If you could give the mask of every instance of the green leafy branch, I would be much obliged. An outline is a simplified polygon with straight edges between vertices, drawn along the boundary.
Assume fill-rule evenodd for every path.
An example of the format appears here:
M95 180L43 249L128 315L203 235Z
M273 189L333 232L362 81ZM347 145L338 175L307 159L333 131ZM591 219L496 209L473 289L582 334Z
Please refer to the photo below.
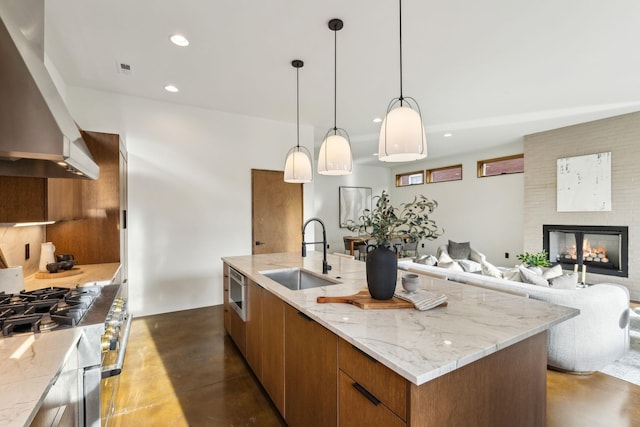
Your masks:
M414 241L419 241L425 239L432 240L443 234L443 230L429 217L438 205L436 201L421 195L414 197L413 201L401 204L399 208L392 206L387 191L382 191L381 195L374 197L375 203L373 210L365 209L359 218L359 222L348 221L347 228L351 231L376 239L378 245L384 245L396 238L407 238Z
M536 266L539 267L545 267L552 266L548 260L548 253L544 250L538 253L530 253L526 252L522 254L518 254L516 257L525 264L530 267Z

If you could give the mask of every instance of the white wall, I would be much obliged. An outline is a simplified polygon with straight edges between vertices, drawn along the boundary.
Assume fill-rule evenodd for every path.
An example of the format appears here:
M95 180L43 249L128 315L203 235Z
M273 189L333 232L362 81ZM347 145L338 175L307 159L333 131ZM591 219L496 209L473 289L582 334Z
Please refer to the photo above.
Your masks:
M295 144L295 123L284 123L74 87L67 87L66 96L69 109L82 129L120 134L126 142L129 159L129 270L131 311L137 316L181 310L222 303L222 256L251 254L251 169L282 170L287 150ZM304 185L305 201L305 217L313 216L314 183ZM313 152L313 128L301 125L300 141Z
M523 242L524 194L524 173L482 178L477 177L477 161L510 155L523 153L523 141L514 143L479 152L466 153L458 156L438 158L398 165L393 170L393 183L396 174L459 164L463 164L463 180L457 181L391 188L391 200L394 205L412 200L415 195L421 194L437 202L438 206L431 217L446 232L439 238L432 241L423 241L424 248L418 248L421 254L435 254L438 246L450 240L461 242L469 241L472 247L485 254L489 262L501 266L511 266L517 263L516 255L523 252ZM510 254L510 258L505 259L505 252Z

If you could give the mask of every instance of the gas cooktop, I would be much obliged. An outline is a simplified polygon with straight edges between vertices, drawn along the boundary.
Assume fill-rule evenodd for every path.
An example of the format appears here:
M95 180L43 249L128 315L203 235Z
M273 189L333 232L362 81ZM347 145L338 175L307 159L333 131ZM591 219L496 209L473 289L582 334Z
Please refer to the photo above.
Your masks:
M73 288L52 287L29 291L24 291L10 295L0 291L0 325L3 337L24 333L38 333L60 328L77 326L91 306L94 301L101 293L100 287L79 287Z

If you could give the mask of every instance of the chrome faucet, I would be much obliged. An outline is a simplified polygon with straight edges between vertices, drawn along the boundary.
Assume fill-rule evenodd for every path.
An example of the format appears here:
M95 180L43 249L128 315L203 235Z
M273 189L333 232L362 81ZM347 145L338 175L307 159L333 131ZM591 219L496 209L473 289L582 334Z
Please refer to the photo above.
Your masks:
M323 248L323 265L322 274L328 274L328 271L331 270L331 266L327 262L327 244L326 231L324 223L318 218L313 217L307 220L304 224L302 228L302 257L306 257L306 245L311 244L322 244ZM314 221L318 222L322 228L323 240L314 242L305 242L305 230L308 224Z

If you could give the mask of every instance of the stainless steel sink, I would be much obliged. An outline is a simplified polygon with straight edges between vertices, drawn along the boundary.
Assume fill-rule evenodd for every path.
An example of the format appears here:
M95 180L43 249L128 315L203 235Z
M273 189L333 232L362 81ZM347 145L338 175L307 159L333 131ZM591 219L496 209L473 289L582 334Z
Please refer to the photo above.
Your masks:
M263 271L259 273L292 290L300 290L332 285L342 283L338 281L327 277L323 277L315 273L299 268L290 268L286 269L282 269Z

